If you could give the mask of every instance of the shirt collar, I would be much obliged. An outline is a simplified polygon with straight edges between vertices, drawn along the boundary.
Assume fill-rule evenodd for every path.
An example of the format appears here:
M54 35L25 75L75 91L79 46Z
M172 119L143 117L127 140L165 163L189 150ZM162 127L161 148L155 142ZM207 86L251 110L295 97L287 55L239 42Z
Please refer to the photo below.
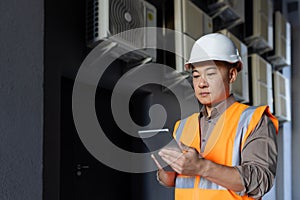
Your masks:
M213 107L212 110L210 118L213 118L211 119L218 117L220 115L229 107L234 103L236 102L236 101L233 95L231 94L228 98L222 101ZM204 117L202 116L208 117L207 110L206 112L205 106L203 106L200 111L200 117Z

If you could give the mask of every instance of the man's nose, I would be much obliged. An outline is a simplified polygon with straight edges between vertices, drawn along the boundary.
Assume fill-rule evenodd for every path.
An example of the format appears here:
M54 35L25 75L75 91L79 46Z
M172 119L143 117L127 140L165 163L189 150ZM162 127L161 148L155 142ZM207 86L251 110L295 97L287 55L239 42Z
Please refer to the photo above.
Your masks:
M207 83L206 77L205 79L202 75L199 79L198 86L201 88L209 86L208 85L208 81Z

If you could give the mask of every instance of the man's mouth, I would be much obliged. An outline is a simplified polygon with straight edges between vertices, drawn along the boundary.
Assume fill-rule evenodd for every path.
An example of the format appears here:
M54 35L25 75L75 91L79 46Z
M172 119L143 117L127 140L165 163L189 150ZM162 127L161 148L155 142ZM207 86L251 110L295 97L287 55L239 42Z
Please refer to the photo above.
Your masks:
M208 92L200 92L200 96L205 97L211 94Z

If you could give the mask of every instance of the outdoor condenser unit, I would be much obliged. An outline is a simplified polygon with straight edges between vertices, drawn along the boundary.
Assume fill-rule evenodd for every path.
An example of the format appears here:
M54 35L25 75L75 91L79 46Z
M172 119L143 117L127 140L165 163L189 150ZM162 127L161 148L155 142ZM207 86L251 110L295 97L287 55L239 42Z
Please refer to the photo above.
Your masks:
M277 71L276 70L273 74L274 86L274 111L275 115L279 120L280 121L290 121L291 119L290 94L289 86L289 82L287 78L284 75Z
M206 1L208 5L207 6L209 15L213 18L214 24L214 28L218 29L218 30L226 28L229 29L244 22L245 18L245 0L208 0L210 1Z
M274 49L270 54L270 56L268 56L268 59L277 69L283 67L292 65L291 64L291 27L290 23L288 23L283 15L278 11L276 11L274 15L275 17L274 22L274 29L275 27L274 36Z
M180 52L184 57L183 59L181 56L176 55L176 67L177 71L182 72L184 69L184 64L189 57L192 47L195 41L200 37L205 34L213 32L213 23L211 18L192 2L189 0L174 0L174 8L175 14L174 12L175 22L175 31L177 31L181 34L175 34L175 46L176 52Z
M270 107L270 111L273 112L273 103L272 82L272 68L270 63L269 63L260 56L257 54L251 54L249 57L249 66L251 66L252 76L252 99L253 105L257 106L262 105L267 105Z
M122 57L129 60L140 57L151 57L154 61L156 58L156 53L155 49L145 48L147 45L156 46L156 32L147 30L147 27L156 27L156 8L149 3L143 0L87 0L86 25L86 40L87 46L92 48L104 40L108 40L114 42L118 45L114 50L114 53L118 54L118 52L122 55L122 49L130 50L131 49L140 49L128 57Z
M242 59L243 65L243 69L239 73L236 80L232 85L231 89L231 93L233 93L237 100L244 103L248 103L249 101L249 85L248 66L248 50L247 46L243 43L234 35L226 29L224 29L219 32L227 36L233 41L237 48L239 52Z
M269 51L273 49L273 4L271 0L246 0L245 3L247 9L245 11L245 23L247 24L245 27L245 41L249 47L253 48L254 52L259 53L257 54L262 54Z

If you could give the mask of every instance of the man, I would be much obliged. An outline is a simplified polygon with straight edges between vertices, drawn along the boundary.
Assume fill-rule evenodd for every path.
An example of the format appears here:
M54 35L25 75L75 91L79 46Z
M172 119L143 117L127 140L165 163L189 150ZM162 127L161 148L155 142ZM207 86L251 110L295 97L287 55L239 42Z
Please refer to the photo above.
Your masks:
M216 33L203 36L196 41L192 49L190 59L186 65L187 69L192 71L194 91L196 97L203 106L199 113L194 114L176 123L174 130L174 136L183 149L183 153L172 149L162 149L159 154L176 172L167 172L162 168L154 157L153 158L159 169L157 175L158 180L162 185L175 188L175 200L202 199L206 200L215 199L259 199L270 190L274 182L277 160L277 151L276 134L278 130L278 121L270 112L267 106L252 107L236 102L234 98L230 93L230 85L236 80L238 72L242 69L242 63L238 51L232 41L224 35Z

